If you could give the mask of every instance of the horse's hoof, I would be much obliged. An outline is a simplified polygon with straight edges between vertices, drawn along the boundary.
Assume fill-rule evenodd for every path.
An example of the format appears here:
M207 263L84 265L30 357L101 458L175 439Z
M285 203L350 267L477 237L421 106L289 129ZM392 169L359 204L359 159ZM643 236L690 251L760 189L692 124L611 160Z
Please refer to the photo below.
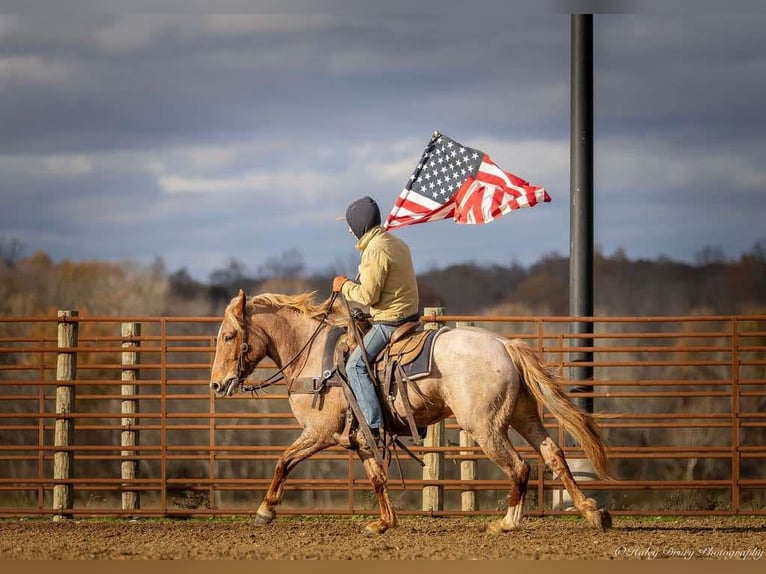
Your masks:
M273 521L275 517L275 513L268 514L260 510L256 513L254 522L256 526L265 526L269 524Z
M498 535L506 533L515 529L507 527L503 520L496 520L491 522L487 525L486 532L492 535Z
M377 520L371 523L370 523L365 526L365 533L372 535L380 535L386 532L390 527L390 526L386 524L379 520Z
M612 527L612 519L610 514L607 509L603 508L588 513L587 518L588 523L593 527L603 532Z

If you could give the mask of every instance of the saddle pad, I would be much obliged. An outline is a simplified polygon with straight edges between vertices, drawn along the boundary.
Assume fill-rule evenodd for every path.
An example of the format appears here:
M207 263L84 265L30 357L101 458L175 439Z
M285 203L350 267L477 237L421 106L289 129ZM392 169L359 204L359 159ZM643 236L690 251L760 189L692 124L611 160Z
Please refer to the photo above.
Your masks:
M450 328L444 326L438 330L426 330L413 335L396 343L389 356L389 360L399 362L402 366L405 374L411 381L428 376L432 366L433 344L437 337ZM379 363L379 367L385 368L384 363ZM413 349L409 353L408 349Z

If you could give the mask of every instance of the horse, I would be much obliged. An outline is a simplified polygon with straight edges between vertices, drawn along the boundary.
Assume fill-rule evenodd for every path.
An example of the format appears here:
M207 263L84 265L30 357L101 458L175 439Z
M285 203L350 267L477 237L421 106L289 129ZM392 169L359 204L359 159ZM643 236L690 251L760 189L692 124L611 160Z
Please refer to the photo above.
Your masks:
M507 433L511 426L533 447L564 485L577 509L590 526L604 532L612 525L609 512L583 493L573 478L563 453L544 427L538 409L543 404L582 448L600 479L611 480L605 446L592 416L577 409L553 376L548 373L532 349L520 339L508 340L487 330L473 328L445 330L434 342L431 373L415 382L420 392L410 393L410 407L419 429L451 416L469 433L491 461L504 471L509 481L508 508L503 518L490 522L486 530L494 535L520 528L530 467L514 448ZM262 294L247 298L242 289L226 308L217 337L209 387L216 398L234 395L263 358L271 358L283 374L287 382L321 373L324 344L331 326L349 325L349 315L335 298L315 305L312 292L299 295ZM261 527L274 521L286 478L299 462L337 443L336 438L344 427L349 404L341 387L326 387L322 401L317 402L311 394L288 392L290 408L303 431L278 459L270 485L256 513L254 522ZM364 526L367 532L381 534L398 524L387 490L387 468L367 449L356 450L380 505L380 518ZM402 417L406 413L399 395L393 405Z

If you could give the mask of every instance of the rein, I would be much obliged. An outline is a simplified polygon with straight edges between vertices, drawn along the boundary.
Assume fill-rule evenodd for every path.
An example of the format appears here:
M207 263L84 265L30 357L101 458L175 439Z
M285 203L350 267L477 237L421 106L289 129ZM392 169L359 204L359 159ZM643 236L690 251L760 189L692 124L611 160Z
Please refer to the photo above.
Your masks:
M237 378L239 391L254 393L273 385L285 379L285 370L296 362L301 355L314 341L323 327L327 326L326 319L338 295L338 292L333 292L315 330L306 342L294 356L275 373L266 379L261 381L254 385L245 385L243 375L246 369L246 355L249 350L248 339L248 329L246 313L246 298L244 298L242 311L243 323L243 341L237 363Z

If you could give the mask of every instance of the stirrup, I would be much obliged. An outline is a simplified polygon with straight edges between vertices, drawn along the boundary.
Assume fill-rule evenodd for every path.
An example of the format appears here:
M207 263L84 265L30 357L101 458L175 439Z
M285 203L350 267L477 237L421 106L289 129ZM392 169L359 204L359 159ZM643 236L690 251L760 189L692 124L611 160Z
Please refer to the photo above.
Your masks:
M332 434L333 439L342 447L348 449L355 450L359 448L359 445L356 439L356 433L358 430L358 424L350 409L346 413L344 429L339 433L336 432Z
M370 446L367 441L363 433L360 433L357 427L346 432L340 433L333 433L333 439L342 447L351 450L370 450ZM370 429L377 446L380 442L380 429Z
M347 426L342 433L333 432L332 438L342 447L351 450L358 450L360 446L356 436L356 429L351 429Z

